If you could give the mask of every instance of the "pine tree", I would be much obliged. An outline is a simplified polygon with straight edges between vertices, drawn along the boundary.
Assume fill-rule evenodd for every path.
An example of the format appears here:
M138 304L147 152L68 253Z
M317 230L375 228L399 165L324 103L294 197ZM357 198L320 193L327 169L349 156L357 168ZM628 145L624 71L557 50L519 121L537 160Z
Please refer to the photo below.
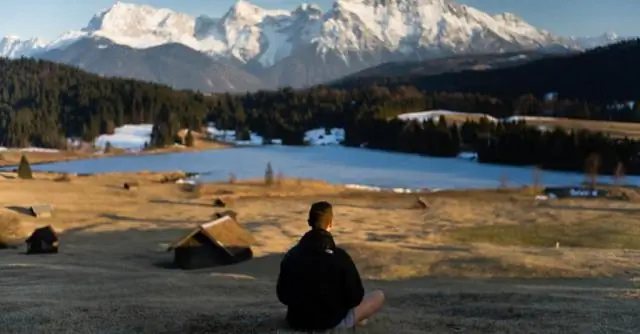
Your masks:
M23 179L33 179L33 177L31 167L26 155L23 154L20 161L18 169L18 178Z

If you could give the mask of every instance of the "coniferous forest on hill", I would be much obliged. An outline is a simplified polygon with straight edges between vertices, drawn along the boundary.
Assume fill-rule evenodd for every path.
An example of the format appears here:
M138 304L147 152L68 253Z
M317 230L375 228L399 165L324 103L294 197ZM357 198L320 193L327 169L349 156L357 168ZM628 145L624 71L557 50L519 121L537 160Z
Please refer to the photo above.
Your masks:
M614 101L624 101L638 99L639 89L637 79L640 75L640 66L637 61L640 56L640 38L593 49L578 55L562 55L540 59L522 65L482 71L469 70L432 75L398 75L391 73L386 77L377 76L365 77L348 77L333 84L334 88L344 88L377 85L391 88L404 85L410 85L424 92L454 92L487 94L506 101L529 93L539 97L548 92L559 92L563 98L587 101L598 104L605 104Z
M615 138L592 132L542 131L522 123L494 123L484 120L453 125L442 119L437 122L405 122L394 118L400 113L440 109L487 114L499 118L515 115L538 115L551 110L556 115L573 118L640 122L640 106L611 107L612 102L635 101L640 94L640 87L632 81L602 81L593 97L580 92L594 92L594 87L569 85L566 73L560 72L549 80L558 84L543 87L544 80L535 78L535 66L570 66L587 83L607 77L628 59L640 57L639 41L628 41L576 56L576 66L569 58L545 59L518 67L493 71L446 74L466 83L460 90L446 89L450 79L440 79L444 88L424 87L428 79L390 79L364 85L360 83L338 87L319 86L299 91L291 89L238 95L224 94L207 95L190 91L175 91L166 86L125 79L103 78L68 66L30 59L10 60L0 59L0 146L19 147L29 146L62 147L69 136L90 140L123 124L154 123L151 146L172 145L177 131L182 128L198 129L207 122L215 122L217 127L237 130L240 137L253 130L267 139L281 138L286 145L302 145L305 130L321 127L340 127L346 130L345 145L445 157L455 156L462 151L477 151L481 162L539 166L548 169L583 171L587 157L600 155L600 173L611 173L621 163L628 174L640 174L639 141ZM559 98L553 101L543 101L544 92L558 92ZM638 73L638 64L628 64L627 73ZM518 82L508 81L517 78L518 68L523 72ZM621 80L632 80L624 75Z

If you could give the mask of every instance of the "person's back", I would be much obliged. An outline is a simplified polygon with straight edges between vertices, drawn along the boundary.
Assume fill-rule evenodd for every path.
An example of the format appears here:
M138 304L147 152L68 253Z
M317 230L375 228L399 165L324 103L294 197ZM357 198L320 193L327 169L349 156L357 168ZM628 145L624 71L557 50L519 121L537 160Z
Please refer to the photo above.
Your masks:
M303 236L298 244L289 251L282 260L277 286L277 294L280 301L288 307L287 320L291 328L299 330L324 330L339 327L352 327L378 310L382 304L384 297L381 292L375 292L366 299L359 274L350 256L343 250L337 247L329 230L332 225L332 212L330 203L322 202L313 205L310 211L309 220L312 229Z

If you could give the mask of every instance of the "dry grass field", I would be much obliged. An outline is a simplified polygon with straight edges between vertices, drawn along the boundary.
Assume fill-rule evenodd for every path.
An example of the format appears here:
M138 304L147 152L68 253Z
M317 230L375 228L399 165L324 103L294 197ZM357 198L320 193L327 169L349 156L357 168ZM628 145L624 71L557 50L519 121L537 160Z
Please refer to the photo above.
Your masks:
M382 288L387 294L387 306L356 333L635 333L640 326L640 249L640 204L632 201L570 200L536 203L529 192L518 190L453 191L422 194L429 208L414 209L415 195L356 191L315 181L286 180L280 185L268 187L258 181L205 185L196 192L184 191L178 184L158 182L166 177L156 174L112 174L73 178L68 182L53 181L57 176L39 174L34 181L16 180L11 172L0 176L0 231L9 242L21 242L34 228L50 224L60 232L60 253L51 255L24 255L24 247L0 250L0 327L3 333L286 333L281 324L285 310L274 295L280 257L306 230L307 206L316 200L328 200L335 204L336 241L350 252L364 279L366 289ZM217 212L210 203L221 195L239 215L239 222L255 235L254 260L232 266L188 271L167 268L173 257L165 247ZM52 218L34 218L25 213L24 207L46 203L56 208ZM124 182L139 180L140 188L134 192L121 189Z
M585 130L595 132L602 132L613 137L639 139L640 137L640 123L604 121L585 120L551 117L531 117L526 120L526 123L533 126L541 126L549 128L562 128L566 130ZM468 120L478 122L485 115L476 113L471 113L467 114L447 114L443 116L448 122L452 122L460 124Z

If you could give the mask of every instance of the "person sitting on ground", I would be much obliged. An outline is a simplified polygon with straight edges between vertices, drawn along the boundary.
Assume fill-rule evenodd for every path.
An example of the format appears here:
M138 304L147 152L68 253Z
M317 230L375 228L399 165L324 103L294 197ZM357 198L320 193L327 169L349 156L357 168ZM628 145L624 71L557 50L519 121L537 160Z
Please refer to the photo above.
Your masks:
M311 230L305 233L298 243L286 253L281 262L277 285L277 296L280 302L287 306L286 321L293 330L327 330L339 328L353 328L375 314L381 308L385 298L382 291L374 291L366 295L357 269L347 252L336 246L330 230L333 226L333 214L332 205L327 202L317 202L311 206L308 220Z

